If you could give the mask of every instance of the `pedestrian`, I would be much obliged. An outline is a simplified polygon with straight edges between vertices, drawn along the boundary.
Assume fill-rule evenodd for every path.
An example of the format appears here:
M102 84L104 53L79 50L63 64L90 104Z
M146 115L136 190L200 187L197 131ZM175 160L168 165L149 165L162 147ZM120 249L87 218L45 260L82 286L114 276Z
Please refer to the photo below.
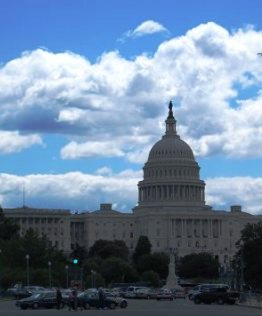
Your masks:
M99 299L99 308L103 309L104 307L104 293L101 287L100 287L98 291Z
M71 291L69 292L68 303L68 308L70 312L73 307L74 309L74 301L73 292Z
M73 307L76 312L78 308L77 295L77 290L75 287L72 293L73 295Z
M60 309L62 301L62 294L60 289L58 288L57 287L56 296L57 309Z

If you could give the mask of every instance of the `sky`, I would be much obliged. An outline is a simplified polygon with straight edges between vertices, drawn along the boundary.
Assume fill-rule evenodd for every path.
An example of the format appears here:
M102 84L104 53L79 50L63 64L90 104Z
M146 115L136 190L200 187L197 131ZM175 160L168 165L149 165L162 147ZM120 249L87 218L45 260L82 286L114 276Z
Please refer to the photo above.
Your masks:
M242 205L243 210L253 214L262 214L262 57L257 54L262 51L262 0L219 1L119 0L36 0L0 0L0 204L5 208L26 206L40 208L64 208L73 211L90 211L99 209L99 203L112 203L115 210L130 212L137 203L137 184L143 177L142 168L154 143L160 139L164 133L169 100L173 101L178 133L191 147L201 168L201 177L206 183L206 203L217 210L229 210L231 205Z

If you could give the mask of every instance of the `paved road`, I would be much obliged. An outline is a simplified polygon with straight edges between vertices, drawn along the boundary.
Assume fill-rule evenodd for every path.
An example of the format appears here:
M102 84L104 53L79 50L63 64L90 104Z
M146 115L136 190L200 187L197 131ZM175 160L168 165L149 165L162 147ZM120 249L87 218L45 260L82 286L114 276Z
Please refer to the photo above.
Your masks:
M70 316L68 315L77 316L81 315L96 316L170 316L245 316L262 315L262 310L260 309L250 308L238 306L222 305L213 304L207 305L203 304L199 305L195 305L192 301L180 299L173 301L138 300L129 300L129 305L127 309L105 310L99 310L69 311L65 309L59 311L57 310L44 309L38 310L21 310L15 306L13 301L5 302L0 302L0 316L42 316L57 316L61 315Z

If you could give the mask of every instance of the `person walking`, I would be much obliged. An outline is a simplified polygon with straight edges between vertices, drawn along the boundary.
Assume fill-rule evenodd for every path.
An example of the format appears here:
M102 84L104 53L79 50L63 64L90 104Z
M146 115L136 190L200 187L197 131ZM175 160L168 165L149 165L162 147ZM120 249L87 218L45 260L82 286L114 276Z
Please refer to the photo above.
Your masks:
M76 312L78 308L77 295L77 290L75 287L72 293L73 295L73 307Z
M103 309L104 307L104 293L101 287L100 287L98 291L99 299L99 308Z
M73 292L71 291L69 292L68 303L68 310L71 311L72 309L73 307L74 309L74 301Z
M56 297L57 309L59 310L61 306L62 300L62 294L60 289L58 287L56 293Z

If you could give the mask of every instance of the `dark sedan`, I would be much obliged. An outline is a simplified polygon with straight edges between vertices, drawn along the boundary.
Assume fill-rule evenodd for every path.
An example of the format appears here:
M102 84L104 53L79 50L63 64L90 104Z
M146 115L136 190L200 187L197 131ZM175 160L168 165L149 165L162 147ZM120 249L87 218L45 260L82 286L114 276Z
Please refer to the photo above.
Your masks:
M56 297L56 292L42 292L33 295L27 298L22 299L16 302L16 305L20 307L21 309L25 309L30 308L37 309L41 307L49 308L53 308L57 306ZM62 301L61 306L61 308L63 308L66 302Z
M86 292L82 292L78 297L78 305L79 307L83 307L85 309L89 309L92 307L99 308L100 306L99 296L98 293ZM115 298L111 297L105 297L103 306L104 308L115 309L118 304L118 303Z
M226 303L231 304L235 304L236 300L240 297L238 292L232 292L228 291L228 289L224 287L220 287L218 288L212 288L206 289L206 291L195 294L194 299L195 304L205 303L208 304L215 302L219 303L217 304L222 304Z

